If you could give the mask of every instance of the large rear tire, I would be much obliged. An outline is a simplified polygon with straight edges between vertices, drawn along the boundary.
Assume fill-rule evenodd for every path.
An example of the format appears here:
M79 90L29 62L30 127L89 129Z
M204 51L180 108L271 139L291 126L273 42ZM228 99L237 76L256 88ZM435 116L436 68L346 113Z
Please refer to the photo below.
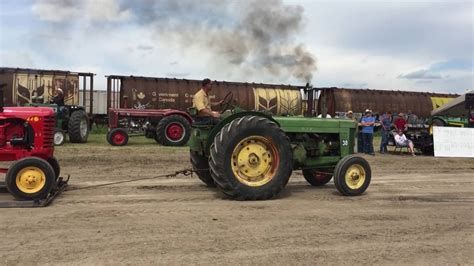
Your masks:
M161 144L165 146L184 146L188 141L190 137L191 129L189 122L183 116L177 115L171 115L161 119L157 126L156 133L156 141Z
M193 169L196 173L199 179L208 186L210 187L214 187L216 186L210 172L208 159L207 157L198 155L191 152L190 153L190 158Z
M210 150L210 158L209 162L212 176L217 187L230 198L238 200L266 200L275 197L286 185L292 172L293 156L288 138L276 123L266 118L258 116L245 116L237 119L224 126L216 136Z
M354 155L348 155L340 160L336 166L334 174L334 182L336 187L341 194L345 196L357 196L365 192L369 185L371 180L371 169L369 164L364 158Z
M84 110L78 110L73 112L72 111L68 124L68 130L69 138L70 142L75 143L86 143L88 138L89 132L89 123L87 115Z
M27 157L15 162L8 170L6 174L6 185L9 192L16 198L20 200L33 200L45 198L56 184L56 178L54 170L48 162L40 158L34 157Z
M60 166L58 160L57 161L56 157L53 156L49 158L46 161L50 164L54 171L56 179L58 179L60 174Z
M328 183L332 178L332 174L326 174L324 170L318 169L308 169L302 171L304 177L307 182L313 186L322 186Z

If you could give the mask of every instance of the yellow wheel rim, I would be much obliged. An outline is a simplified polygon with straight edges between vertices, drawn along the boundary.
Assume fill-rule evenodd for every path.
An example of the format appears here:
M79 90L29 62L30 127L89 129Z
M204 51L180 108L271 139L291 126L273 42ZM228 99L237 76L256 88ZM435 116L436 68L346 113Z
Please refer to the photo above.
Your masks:
M16 183L17 187L20 191L24 193L31 194L36 193L42 189L43 189L46 183L46 175L42 170L37 167L29 166L31 167L26 167L20 170L16 177Z
M366 174L365 170L362 166L358 164L354 164L347 169L345 176L345 181L347 185L350 189L358 189L362 187L364 183L366 178Z
M251 136L240 141L235 148L232 154L231 163L234 176L243 184L254 187L262 186L272 180L276 173L276 169L278 168L279 160L278 153L275 145L266 138L261 136Z

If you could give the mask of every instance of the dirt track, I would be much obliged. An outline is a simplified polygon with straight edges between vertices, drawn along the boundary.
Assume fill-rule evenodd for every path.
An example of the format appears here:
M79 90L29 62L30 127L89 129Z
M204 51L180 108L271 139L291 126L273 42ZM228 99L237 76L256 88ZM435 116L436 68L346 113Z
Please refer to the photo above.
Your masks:
M206 188L197 178L180 176L172 179L160 179L66 192L49 207L42 209L0 209L0 225L0 264L98 264L207 264L211 263L240 264L354 264L474 264L474 211L474 159L448 159L378 154L374 157L368 157L373 173L372 182L367 192L359 197L348 198L339 195L332 182L322 188L314 188L308 185L299 172L294 172L289 184L277 200L257 202L238 202L225 199L218 191ZM62 174L71 174L70 189L114 181L155 176L190 166L187 149L161 147L148 140L136 143L126 147L112 147L104 143L91 142L84 145L67 144L58 148L56 153L62 167Z

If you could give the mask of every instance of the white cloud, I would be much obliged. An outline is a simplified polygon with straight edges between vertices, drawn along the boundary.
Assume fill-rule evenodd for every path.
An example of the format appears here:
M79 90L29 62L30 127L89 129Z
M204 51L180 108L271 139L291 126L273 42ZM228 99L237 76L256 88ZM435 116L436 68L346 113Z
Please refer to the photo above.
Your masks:
M377 89L447 92L460 92L473 87L474 78L472 69L430 69L440 62L452 62L456 57L472 64L473 30L472 3L459 1L449 2L436 2L424 1L396 3L392 2L318 1L296 1L290 1L304 6L304 21L307 28L294 36L297 43L302 43L316 55L318 68L312 81L315 86L363 87ZM114 74L168 77L174 75L194 79L208 77L221 80L295 84L302 85L300 81L286 75L263 75L245 67L222 67L210 54L211 50L193 44L194 38L202 38L194 31L190 34L189 45L181 46L171 33L166 34L156 30L161 24L139 23L138 15L133 9L119 5L119 0L105 0L61 1L45 0L34 3L33 11L41 20L60 23L38 23L37 28L3 31L9 40L24 40L17 33L22 32L29 37L39 33L45 36L39 39L32 38L15 46L30 51L30 60L23 56L16 60L20 66L31 67L76 70L76 66L85 71L97 71L96 84L98 88L105 88L104 74ZM10 47L3 46L3 59L8 50L15 50L14 41ZM187 10L182 14L184 18L195 18L197 11L189 15ZM15 56L8 56L8 62L15 67ZM210 41L222 39L223 35L211 35ZM416 75L426 78L442 77L435 79L415 79ZM114 22L113 26L104 22ZM36 43L29 46L23 43ZM25 65L29 60L32 65ZM206 34L205 29L200 34Z
M52 22L67 22L76 19L83 19L87 21L104 22L112 22L123 21L131 18L132 14L129 10L121 10L117 0L85 0L81 1L67 0L44 0L38 1L32 6L33 13L37 15L40 20Z
M437 73L433 73L426 69L422 69L420 70L419 70L405 74L402 74L398 76L398 78L405 79L441 79L442 77L441 75Z

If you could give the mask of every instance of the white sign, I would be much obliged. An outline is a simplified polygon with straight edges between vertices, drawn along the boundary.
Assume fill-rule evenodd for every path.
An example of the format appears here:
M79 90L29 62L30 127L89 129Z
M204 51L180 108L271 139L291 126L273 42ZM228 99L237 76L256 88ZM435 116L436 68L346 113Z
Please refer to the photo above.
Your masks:
M443 127L433 127L434 153L435 157L463 157L474 158L474 128Z

